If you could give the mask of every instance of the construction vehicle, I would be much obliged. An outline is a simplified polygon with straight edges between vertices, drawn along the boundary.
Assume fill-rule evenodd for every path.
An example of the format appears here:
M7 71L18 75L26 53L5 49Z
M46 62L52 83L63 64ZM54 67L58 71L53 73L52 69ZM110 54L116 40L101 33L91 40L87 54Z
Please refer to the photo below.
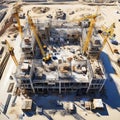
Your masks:
M11 56L16 66L18 66L18 62L15 56L14 52L14 48L10 46L9 42L6 40L5 39L6 43L6 44L8 48L9 53Z
M110 27L109 29L108 27L108 29L104 27L105 28L102 27L103 30L104 28L103 33L104 31L105 35L101 34L102 38L104 39L102 44L102 48L101 48L97 58L99 58L100 55L106 43L107 43L113 55L114 53L114 52L109 42L108 43L108 39L109 39L114 36L114 32L115 24L114 22Z
M19 12L23 10L20 9L20 5L17 3L16 3L13 8L14 11L13 14L15 17L17 21L19 33L20 33L21 38L21 40L23 36L22 29L20 22L19 16Z
M28 22L30 26L31 30L32 30L35 37L35 39L37 42L41 53L43 58L43 61L47 62L48 61L51 59L51 55L49 54L47 55L44 50L44 48L43 50L44 44L42 47L41 41L42 40L38 37L36 27L34 24L32 18L28 15L30 14L27 14L28 20Z

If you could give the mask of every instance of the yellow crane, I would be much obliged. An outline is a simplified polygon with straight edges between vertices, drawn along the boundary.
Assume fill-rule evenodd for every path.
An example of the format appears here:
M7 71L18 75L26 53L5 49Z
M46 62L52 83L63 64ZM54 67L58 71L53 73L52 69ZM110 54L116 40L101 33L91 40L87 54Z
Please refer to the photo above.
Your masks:
M43 57L43 61L49 61L51 58L50 54L48 55L46 55L46 54L41 43L41 39L38 37L36 27L33 22L32 18L27 14L28 20L28 22L30 26L31 30L32 30L35 37L35 39L37 42L41 53Z
M100 14L94 14L92 15L88 15L81 17L83 18L75 19L71 20L74 22L76 21L80 23L81 21L90 19L97 18L95 17L102 15Z
M89 18L91 18L90 24L87 35L86 39L83 46L83 54L85 54L88 48L91 38L92 34L96 21L96 17L100 15L101 14L96 15L98 14L92 16L90 17L89 15Z
M71 20L73 21L71 22L75 22L76 21L80 23L81 21L91 19L95 19L96 17L101 15L102 14L98 14L98 12L100 8L98 5L97 8L96 13L91 15L90 13L90 15L86 15L81 18Z
M101 34L104 40L103 39L102 48L101 47L100 51L98 55L98 59L100 55L106 43L107 43L113 55L114 53L114 52L109 42L108 43L108 38L109 40L112 36L113 38L114 33L115 23L114 23L109 27L111 28L106 29L108 28L103 28L103 27L101 28L105 30L102 31L105 32L105 36Z
M99 6L97 6L96 14L92 15L89 15L81 19L83 20L88 19L92 19L90 21L90 25L88 31L86 39L84 43L83 48L82 50L83 54L87 54L86 53L88 49L88 48L91 38L93 31L96 21L96 17L100 16L102 14L98 14L99 8Z
M111 38L115 35L114 34L115 23L114 23L108 28L104 26L102 26L102 29L103 33L108 34L110 39Z
M97 17L101 15L102 14L97 14L98 12L98 8L96 14L90 15L85 16L79 19L75 19L71 21L78 21L79 23L84 20L91 19L90 24L87 35L85 42L83 46L83 53L85 54L88 48L88 44L89 45L92 34L94 26L95 26L96 18Z
M16 3L13 8L14 13L13 14L15 17L17 21L19 33L20 33L21 38L21 40L23 36L22 29L19 17L19 12L23 10L20 9L20 5L17 3Z
M8 50L16 66L18 66L18 62L15 56L14 52L14 48L10 46L9 42L6 40L5 41L7 45L8 49Z

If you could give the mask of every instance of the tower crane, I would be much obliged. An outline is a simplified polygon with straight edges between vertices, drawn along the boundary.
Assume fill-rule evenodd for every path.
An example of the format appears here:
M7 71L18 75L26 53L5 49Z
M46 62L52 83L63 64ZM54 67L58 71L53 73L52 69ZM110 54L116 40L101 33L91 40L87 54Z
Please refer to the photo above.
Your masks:
M31 30L32 30L35 37L35 41L36 40L38 45L43 58L43 62L44 60L46 62L50 60L51 58L50 54L46 55L46 54L41 43L41 39L38 37L36 27L34 24L32 18L28 15L30 14L27 14L28 20L28 22L30 26Z
M14 48L10 46L9 42L6 40L5 41L7 45L8 49L8 50L16 66L18 66L18 62L15 56L14 52Z
M17 21L19 33L20 33L21 38L21 40L23 36L22 29L19 17L19 12L23 10L20 9L20 5L17 3L16 3L13 8L14 13L13 14L15 17Z
M97 6L97 9L95 14L91 15L84 16L84 17L78 20L79 22L79 23L84 20L89 19L90 19L90 24L87 35L85 42L84 41L82 52L83 50L83 54L86 54L88 48L91 38L92 34L96 21L96 17L100 16L102 14L98 14L99 6Z
M110 39L111 38L115 35L114 34L115 23L114 23L108 28L107 28L104 26L102 26L102 29L103 33L108 34Z
M96 15L98 14L91 16L88 17L91 19L90 24L87 35L86 39L83 46L83 53L84 55L87 51L91 38L92 34L96 21L96 17L100 15L101 14Z
M81 18L77 19L73 19L72 21L76 21L80 23L81 21L94 18L95 20L96 17L102 15L100 14L94 14L92 15L88 15L84 16Z
M74 21L78 21L79 23L84 20L90 19L90 21L91 19L90 24L87 35L85 42L83 46L83 53L85 54L87 50L88 46L89 45L92 34L95 24L96 20L96 17L100 16L102 14L97 14L98 10L97 10L96 14L90 15L85 16L79 19L71 20Z
M113 50L108 41L108 39L110 39L114 34L115 23L114 23L109 27L111 28L106 29L108 28L105 28L101 27L105 30L102 30L106 33L105 36L103 34L102 36L104 40L103 39L102 48L101 47L100 51L98 55L98 59L100 55L106 43L107 43L112 53L114 54Z

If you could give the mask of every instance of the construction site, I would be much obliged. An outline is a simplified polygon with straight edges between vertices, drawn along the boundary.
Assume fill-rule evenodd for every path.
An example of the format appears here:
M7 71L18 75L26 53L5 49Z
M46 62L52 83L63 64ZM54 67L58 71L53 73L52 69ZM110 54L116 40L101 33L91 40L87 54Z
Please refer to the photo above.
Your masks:
M50 0L46 1L42 0L16 0L10 1L6 0L2 0L0 4L0 114L0 120L43 120L86 120L101 120L99 119L119 120L120 116L120 82L119 84L120 76L120 38L119 34L120 24L120 8L119 1L106 1L102 0L90 1L75 0L55 1Z

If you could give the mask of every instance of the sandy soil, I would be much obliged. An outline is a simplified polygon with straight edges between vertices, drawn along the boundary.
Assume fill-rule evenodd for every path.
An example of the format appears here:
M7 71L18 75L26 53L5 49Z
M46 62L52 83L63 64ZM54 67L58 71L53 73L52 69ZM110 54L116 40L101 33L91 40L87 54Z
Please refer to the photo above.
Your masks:
M120 116L120 112L115 108L120 107L120 94L119 96L120 90L120 79L119 75L114 74L113 69L114 68L118 74L120 73L120 69L115 63L120 55L112 54L108 46L109 45L106 45L104 51L105 54L104 53L101 57L102 60L104 60L105 70L107 71L108 75L108 80L106 83L106 90L108 98L103 99L104 103L106 107L106 111L105 114L104 114L99 117L94 113L90 111L87 111L87 116L86 114L85 116L86 112L84 111L79 107L77 107L77 110L78 112L84 119L89 120L119 120ZM97 6L92 6L82 5L78 4L80 5L50 5L52 6L46 5L36 5L39 7L49 7L50 9L49 11L44 14L39 12L35 13L32 9L33 7L37 7L35 5L31 5L23 6L22 8L25 13L27 13L28 10L30 10L30 14L34 19L40 17L38 18L42 21L49 20L46 16L50 14L53 16L53 20L55 20L55 14L56 10L60 9L64 11L66 14L66 19L67 21L71 21L81 17L84 15L92 14L96 13ZM120 14L116 14L117 8L116 6L100 6L98 13L101 13L101 16L97 18L96 26L99 26L104 25L107 27L109 27L114 21L116 25L115 32L116 36L116 40L120 43L120 36L119 32L120 28L120 22L118 22L119 17L120 19ZM21 98L18 98L17 100L17 104L14 108L10 108L8 111L7 115L9 116L11 120L15 120L18 119L19 114L23 113L22 112L20 109L21 102ZM51 117L55 120L74 120L76 119L72 116L70 115L64 116L66 117L61 116L60 112L59 111L53 116L52 114ZM47 120L49 119L42 115L36 115L28 118L26 115L24 118L26 120ZM110 44L111 45L113 49L118 49L120 53L120 45L117 46ZM1 114L0 116L0 120L5 120ZM5 77L7 80L4 88L6 88L8 80L9 79ZM4 34L1 38L3 39L7 37ZM71 15L68 14L71 12L74 11L75 13ZM11 42L11 44L15 46L16 44L15 42ZM21 23L23 24L27 21L22 20ZM103 55L108 55L109 56L108 59ZM111 62L109 64L108 61L110 58ZM1 82L0 84L1 86L3 82ZM1 96L3 96L2 92L1 94ZM18 42L20 40L19 38ZM3 92L4 94L5 92L5 91Z

